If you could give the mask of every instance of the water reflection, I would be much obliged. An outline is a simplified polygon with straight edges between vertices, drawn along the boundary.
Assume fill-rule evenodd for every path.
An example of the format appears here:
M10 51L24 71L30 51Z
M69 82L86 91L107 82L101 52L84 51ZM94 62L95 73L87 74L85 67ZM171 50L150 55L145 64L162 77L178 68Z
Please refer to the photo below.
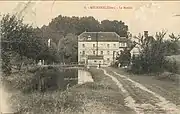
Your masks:
M88 82L93 82L93 80L91 74L87 71L83 69L65 69L63 70L64 76L64 88L68 88L73 86L77 84L82 84Z
M52 68L44 68L40 70L35 74L35 78L33 79L31 85L32 83L31 89L36 90L42 91L42 92L46 91L57 90L57 89L66 90L66 89L71 87L77 84L82 84L88 82L93 82L93 80L91 74L83 69L73 68L72 69L66 68L54 68L50 67Z
M60 76L63 76L63 81L64 85L63 83L63 89L66 89L75 85L78 84L78 69L61 69L61 73Z
M82 84L88 82L93 82L93 81L92 77L90 73L84 70L78 70L78 84Z

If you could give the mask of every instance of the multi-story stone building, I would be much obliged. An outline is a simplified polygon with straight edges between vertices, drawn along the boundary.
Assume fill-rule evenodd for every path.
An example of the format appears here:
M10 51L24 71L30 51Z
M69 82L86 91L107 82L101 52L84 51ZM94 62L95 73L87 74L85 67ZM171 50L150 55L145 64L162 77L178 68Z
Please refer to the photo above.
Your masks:
M83 63L91 65L103 64L104 65L109 65L115 61L117 54L121 51L119 50L123 50L123 48L127 47L127 40L125 37L121 37L117 34L114 32L84 32L78 36L78 61L79 63Z

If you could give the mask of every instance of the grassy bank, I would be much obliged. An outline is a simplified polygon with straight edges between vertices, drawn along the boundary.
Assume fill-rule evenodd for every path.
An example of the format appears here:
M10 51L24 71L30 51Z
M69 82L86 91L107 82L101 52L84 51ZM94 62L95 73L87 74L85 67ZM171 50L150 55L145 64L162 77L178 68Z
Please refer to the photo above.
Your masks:
M90 69L89 71L92 75L94 80L94 82L84 84L80 85L76 85L69 89L64 91L63 92L59 90L53 91L48 91L43 93L38 91L26 94L21 92L22 91L14 91L9 100L13 108L17 110L19 112L24 113L29 112L35 114L49 114L53 112L53 114L82 114L80 113L88 114L93 112L97 114L104 112L105 113L109 114L113 113L117 114L120 112L124 114L131 114L132 111L130 110L126 107L124 107L124 102L123 97L120 93L118 88L112 80L108 77L104 75L102 71L94 69Z

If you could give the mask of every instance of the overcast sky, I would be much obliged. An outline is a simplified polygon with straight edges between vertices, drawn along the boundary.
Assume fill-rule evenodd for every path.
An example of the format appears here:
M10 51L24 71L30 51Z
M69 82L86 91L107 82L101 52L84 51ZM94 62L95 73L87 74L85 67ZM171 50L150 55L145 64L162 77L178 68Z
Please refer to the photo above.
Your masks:
M121 20L125 22L128 26L129 27L129 31L133 33L134 36L140 32L142 33L145 30L147 30L152 34L157 31L164 29L168 30L168 32L180 33L180 16L174 16L172 15L180 14L180 2L176 1L176 2L125 2L86 2L67 2L58 1L52 2L54 1L49 1L43 2L41 1L37 2L38 1L31 3L29 7L24 11L23 15L25 15L25 23L33 23L33 26L37 26L40 27L45 24L46 25L54 18L61 14L61 15L66 16L92 16L99 20L100 21L105 19L114 20ZM26 2L15 1L17 2L13 1L6 2L0 1L0 10L1 14L8 13L13 13L19 11L20 11L24 8L24 4L22 4ZM116 9L89 9L89 6L107 6L116 7ZM130 7L130 9L120 9L117 7Z

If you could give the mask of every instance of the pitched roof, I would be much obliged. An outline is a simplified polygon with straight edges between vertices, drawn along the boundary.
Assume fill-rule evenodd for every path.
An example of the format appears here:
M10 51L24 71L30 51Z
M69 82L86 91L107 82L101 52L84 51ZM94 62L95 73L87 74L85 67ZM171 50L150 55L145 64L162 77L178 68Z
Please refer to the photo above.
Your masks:
M103 41L114 42L112 41L116 42L119 41L123 42L121 41L126 41L128 40L124 37L120 37L117 33L113 32L84 32L78 36L78 41L89 41L89 42L93 41L93 42L98 40L99 41Z
M88 59L90 60L97 59L103 59L103 56L101 55L88 55Z

